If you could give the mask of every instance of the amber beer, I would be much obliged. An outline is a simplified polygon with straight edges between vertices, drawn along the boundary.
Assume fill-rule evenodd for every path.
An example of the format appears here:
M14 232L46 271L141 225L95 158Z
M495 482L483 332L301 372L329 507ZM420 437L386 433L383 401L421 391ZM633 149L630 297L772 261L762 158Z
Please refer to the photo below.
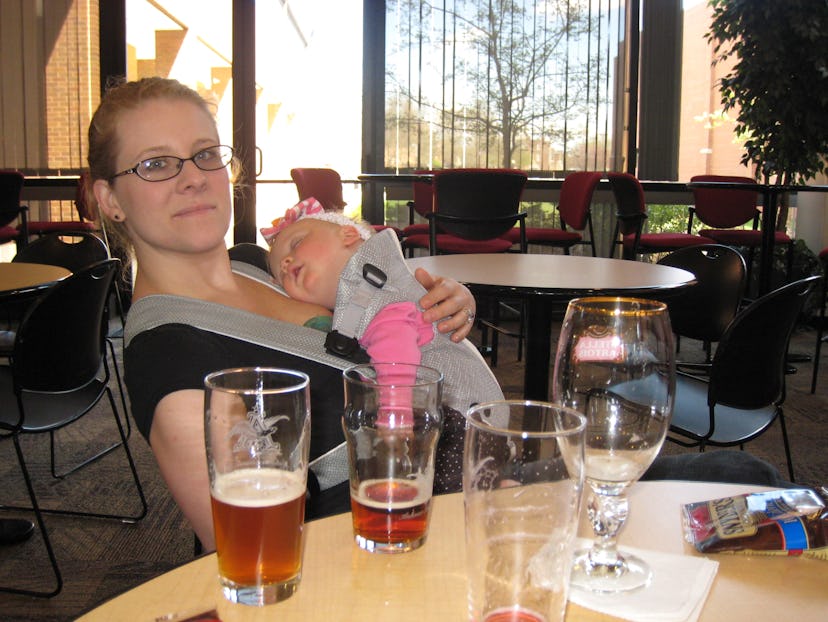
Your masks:
M352 518L355 535L360 546L367 549L397 550L401 552L411 550L421 545L426 537L430 515L431 495L424 482L416 480L375 479L361 482L358 491L352 493L351 498Z
M289 592L298 584L301 571L305 488L301 474L272 468L244 469L217 476L212 492L212 506L219 570L222 581L242 586L269 584L284 584Z

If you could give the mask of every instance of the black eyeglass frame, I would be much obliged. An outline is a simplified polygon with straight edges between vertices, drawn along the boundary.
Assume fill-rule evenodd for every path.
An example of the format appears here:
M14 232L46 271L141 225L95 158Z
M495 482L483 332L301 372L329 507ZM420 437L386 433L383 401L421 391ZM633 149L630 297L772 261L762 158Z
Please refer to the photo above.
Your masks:
M205 171L215 171L226 167L232 163L235 158L235 153L232 147L218 144L206 147L200 150L188 158L181 158L176 156L166 155L156 156L142 160L133 167L115 174L109 178L110 182L119 177L131 174L135 174L138 178L152 183L166 181L174 178L180 174L183 169L184 163L191 160L198 169ZM149 179L143 176L139 171L141 166L149 162L162 159L169 159L176 162L175 172L168 177L160 179ZM221 157L216 160L221 164L214 167L204 167L204 161L198 160L199 156L216 148L220 148L222 150L219 155L230 154L227 159Z

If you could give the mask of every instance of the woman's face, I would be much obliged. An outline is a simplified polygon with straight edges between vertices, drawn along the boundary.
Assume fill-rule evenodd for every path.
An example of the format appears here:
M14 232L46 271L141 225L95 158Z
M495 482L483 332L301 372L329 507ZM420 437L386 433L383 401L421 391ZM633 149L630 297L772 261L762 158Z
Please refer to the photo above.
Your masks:
M195 253L208 251L224 245L224 238L230 222L231 206L228 168L206 172L196 167L193 161L187 161L177 176L160 182L149 182L133 174L119 176L108 183L101 181L96 182L96 194L103 210L111 218L125 222L139 258L148 251ZM115 170L119 172L129 169L145 159L164 155L188 158L207 147L217 145L219 141L213 118L194 103L180 99L155 99L123 113L118 122L119 151L116 157Z

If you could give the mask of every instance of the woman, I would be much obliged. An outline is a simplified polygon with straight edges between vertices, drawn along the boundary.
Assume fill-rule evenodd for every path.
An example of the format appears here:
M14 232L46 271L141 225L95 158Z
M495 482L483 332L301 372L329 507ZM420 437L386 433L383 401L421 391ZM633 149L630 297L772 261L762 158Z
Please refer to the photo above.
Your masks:
M136 257L132 314L150 296L164 294L228 306L275 320L296 323L297 319L324 311L283 296L264 283L233 272L224 240L232 214L227 165L233 153L220 147L216 124L208 104L194 91L172 79L150 78L113 87L104 97L90 124L88 160L93 191L112 241ZM314 426L311 444L312 457L323 453L340 442L341 378L339 370L289 354L178 323L169 323L135 334L124 349L126 380L136 424L149 442L168 487L206 550L214 550L214 543L203 432L203 376L219 368L253 365L290 367L310 374ZM429 291L420 302L427 322L437 321L440 332L455 331L451 338L459 342L469 331L474 313L474 300L464 287L418 270L417 278ZM347 487L341 486L309 503L309 516L347 509Z

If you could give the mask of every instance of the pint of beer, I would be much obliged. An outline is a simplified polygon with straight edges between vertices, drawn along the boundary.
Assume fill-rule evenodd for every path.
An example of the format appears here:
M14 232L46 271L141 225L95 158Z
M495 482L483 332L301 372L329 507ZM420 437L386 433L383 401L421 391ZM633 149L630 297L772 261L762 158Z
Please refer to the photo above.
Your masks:
M206 377L205 428L212 508L220 579L225 597L230 601L253 605L262 605L284 600L297 589L301 578L305 497L310 433L310 422L307 375L288 370L244 368L216 372Z
M441 395L443 374L430 368L413 365L388 363L352 367L344 372L345 390L345 411L343 422L349 457L352 518L356 543L364 550L386 552L403 552L416 549L425 542L429 523L436 447L442 424Z

